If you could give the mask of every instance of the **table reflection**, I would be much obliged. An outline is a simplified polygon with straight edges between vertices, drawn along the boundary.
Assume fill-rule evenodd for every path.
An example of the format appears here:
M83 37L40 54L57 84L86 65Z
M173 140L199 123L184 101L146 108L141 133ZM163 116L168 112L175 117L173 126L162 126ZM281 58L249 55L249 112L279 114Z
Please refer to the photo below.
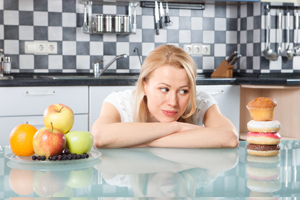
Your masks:
M210 184L217 178L219 173L232 169L238 163L238 153L237 149L176 149L154 148L148 149L118 149L102 150L101 163L94 167L101 172L104 180L108 185L115 185L119 187L126 187L132 190L134 196L139 197L191 197L196 196L196 190Z

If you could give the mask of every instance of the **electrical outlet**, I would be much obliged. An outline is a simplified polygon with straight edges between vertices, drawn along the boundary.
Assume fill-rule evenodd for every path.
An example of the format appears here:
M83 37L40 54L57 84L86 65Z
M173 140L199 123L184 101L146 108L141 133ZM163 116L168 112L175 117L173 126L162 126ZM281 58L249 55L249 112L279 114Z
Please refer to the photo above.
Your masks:
M209 45L205 44L207 45L202 45L202 55L210 55L211 51L210 53L210 45Z
M47 45L47 53L50 54L57 54L57 42L48 42Z
M32 41L34 42L25 41L24 50L25 53L38 54L57 54L57 42L52 42Z
M187 53L191 55L193 52L193 48L192 44L184 44L184 49Z
M196 55L202 55L202 44L194 44L192 45L193 53L191 54Z
M35 54L47 54L47 43L45 42L36 42L36 47Z

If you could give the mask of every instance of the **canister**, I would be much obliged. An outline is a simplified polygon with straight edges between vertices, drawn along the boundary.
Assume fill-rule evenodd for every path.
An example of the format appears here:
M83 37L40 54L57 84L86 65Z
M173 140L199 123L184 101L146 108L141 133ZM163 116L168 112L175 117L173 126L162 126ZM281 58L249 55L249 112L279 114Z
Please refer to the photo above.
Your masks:
M96 28L97 32L103 32L103 15L96 15L97 21L97 30Z
M106 32L111 32L112 30L112 16L111 15L107 15L105 16L106 26Z
M4 57L2 58L2 62L3 70L4 74L10 74L11 72L11 57Z
M123 19L123 31L126 32L130 32L130 31L129 16L124 16Z
M118 15L116 16L115 17L115 32L121 32L121 25L122 17Z

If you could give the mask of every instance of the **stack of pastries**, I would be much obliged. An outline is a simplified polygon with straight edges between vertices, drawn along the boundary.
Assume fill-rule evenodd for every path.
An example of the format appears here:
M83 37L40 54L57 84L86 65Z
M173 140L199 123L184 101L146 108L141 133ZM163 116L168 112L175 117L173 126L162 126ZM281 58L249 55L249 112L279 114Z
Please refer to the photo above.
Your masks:
M258 156L275 156L279 154L280 149L279 145L281 137L279 133L278 133L281 128L280 121L274 120L274 110L277 105L277 103L275 99L263 97L259 97L247 103L247 108L250 113L252 120L247 123L247 127L249 131L247 135L247 143L248 141L247 150L248 154Z

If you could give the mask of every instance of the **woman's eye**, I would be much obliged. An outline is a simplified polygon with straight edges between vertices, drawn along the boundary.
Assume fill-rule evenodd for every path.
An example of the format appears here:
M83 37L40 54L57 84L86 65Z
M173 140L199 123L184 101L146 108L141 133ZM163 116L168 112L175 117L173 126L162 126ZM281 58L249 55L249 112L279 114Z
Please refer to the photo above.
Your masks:
M180 93L183 94L187 94L188 92L188 90L180 90Z
M167 92L169 90L166 88L161 88L159 89L163 92Z

